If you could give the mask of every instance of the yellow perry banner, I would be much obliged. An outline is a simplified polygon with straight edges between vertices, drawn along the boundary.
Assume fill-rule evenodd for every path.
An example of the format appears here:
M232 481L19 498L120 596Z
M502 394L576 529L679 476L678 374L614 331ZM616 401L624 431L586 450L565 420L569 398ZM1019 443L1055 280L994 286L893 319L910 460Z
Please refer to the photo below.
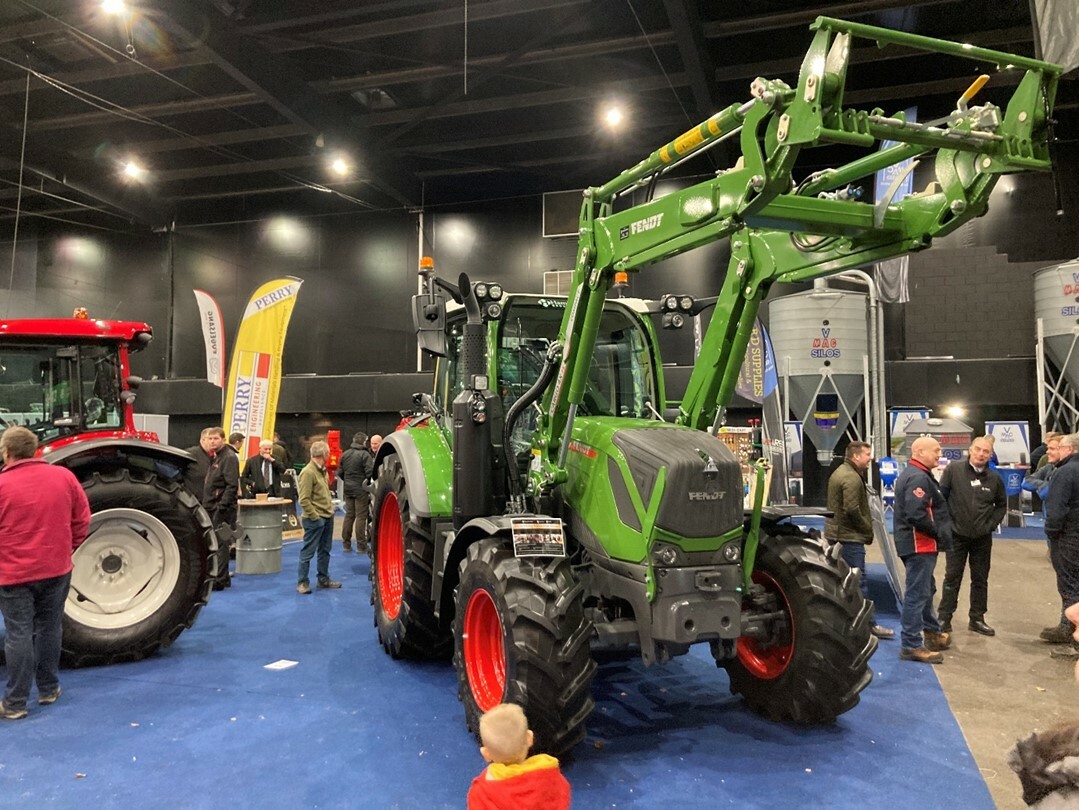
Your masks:
M303 280L289 277L268 282L257 289L247 304L235 339L227 386L227 396L222 424L227 434L238 432L246 437L240 453L240 464L257 453L260 441L264 438L272 439L280 385L283 350L288 324Z

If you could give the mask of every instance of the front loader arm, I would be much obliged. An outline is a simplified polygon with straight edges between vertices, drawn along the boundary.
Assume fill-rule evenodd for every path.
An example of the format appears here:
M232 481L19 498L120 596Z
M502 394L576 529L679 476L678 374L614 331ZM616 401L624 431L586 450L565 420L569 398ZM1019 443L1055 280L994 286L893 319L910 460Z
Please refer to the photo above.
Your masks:
M802 65L796 89L778 80L756 79L751 86L752 100L721 111L603 186L587 189L582 207L577 258L560 333L562 360L553 384L546 390L533 446L529 492L540 495L565 480L565 457L576 411L581 402L607 292L618 273L631 272L719 239L732 238L730 264L677 420L699 429L717 423L717 409L730 400L759 305L773 282L810 280L928 247L932 239L985 212L990 192L1001 173L1049 169L1049 120L1061 67L1038 60L822 17L813 24L814 39ZM956 111L941 123L907 123L902 113L889 116L878 110L847 110L842 105L851 37L859 37L996 64L1000 70L1025 70L1004 111L993 105L967 106L986 78L982 77L958 100ZM653 182L663 171L737 133L742 156L734 167L690 188L617 212L612 209L616 196ZM935 155L935 180L923 193L880 205L845 199L834 191L906 159ZM884 139L897 144L833 169L815 173L796 185L792 173L801 149L834 143L871 149Z

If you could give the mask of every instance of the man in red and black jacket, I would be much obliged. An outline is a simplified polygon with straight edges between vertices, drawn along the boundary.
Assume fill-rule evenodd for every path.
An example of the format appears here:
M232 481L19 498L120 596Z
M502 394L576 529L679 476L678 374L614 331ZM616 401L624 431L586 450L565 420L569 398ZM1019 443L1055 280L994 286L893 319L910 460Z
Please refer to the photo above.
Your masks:
M941 651L950 647L950 634L942 632L933 604L936 588L934 573L938 553L950 550L952 546L951 522L946 500L932 473L941 455L940 445L934 438L922 436L914 441L911 448L911 461L899 476L895 487L894 536L897 554L903 561L907 572L902 611L902 636L901 659L935 664L944 661Z

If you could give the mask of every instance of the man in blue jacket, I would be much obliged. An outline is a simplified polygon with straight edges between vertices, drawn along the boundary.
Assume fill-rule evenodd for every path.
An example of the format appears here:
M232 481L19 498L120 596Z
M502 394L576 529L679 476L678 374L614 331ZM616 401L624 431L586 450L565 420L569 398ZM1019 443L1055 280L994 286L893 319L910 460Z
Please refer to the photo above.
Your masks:
M1079 602L1079 452L1079 434L1069 434L1061 438L1056 471L1053 476L1045 505L1046 516L1045 531L1050 543L1050 557L1056 575L1057 585L1065 610ZM1056 658L1079 658L1079 643L1073 640L1066 645L1054 649L1050 654Z
M911 448L911 461L899 476L895 486L894 537L897 553L905 564L906 582L902 610L902 636L901 659L935 664L944 662L941 651L950 647L950 634L942 632L933 605L935 590L934 570L939 552L951 550L952 544L951 523L946 500L932 473L941 455L940 445L934 438L922 436L914 441Z

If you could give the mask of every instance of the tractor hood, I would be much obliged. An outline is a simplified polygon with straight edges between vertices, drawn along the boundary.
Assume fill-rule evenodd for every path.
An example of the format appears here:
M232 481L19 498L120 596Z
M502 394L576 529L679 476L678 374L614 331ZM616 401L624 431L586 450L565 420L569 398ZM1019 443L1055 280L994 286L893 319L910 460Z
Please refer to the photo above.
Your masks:
M653 421L603 417L582 417L575 421L574 438L567 452L567 501L596 535L604 537L604 545L622 559L637 561L643 558L649 544L659 536L669 540L706 541L720 536L743 523L743 481L740 464L726 444L707 433Z

